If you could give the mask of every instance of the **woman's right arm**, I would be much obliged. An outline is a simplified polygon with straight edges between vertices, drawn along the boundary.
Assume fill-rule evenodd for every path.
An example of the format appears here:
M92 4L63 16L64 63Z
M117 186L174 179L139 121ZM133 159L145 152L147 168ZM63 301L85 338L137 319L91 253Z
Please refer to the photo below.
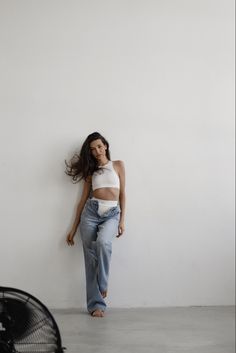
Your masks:
M85 204L90 194L92 182L91 184L91 176L89 176L85 182L84 180L84 185L83 190L80 201L77 207L76 216L71 230L67 236L67 241L68 245L74 245L73 239L77 230L78 225L79 225L81 214L83 210Z

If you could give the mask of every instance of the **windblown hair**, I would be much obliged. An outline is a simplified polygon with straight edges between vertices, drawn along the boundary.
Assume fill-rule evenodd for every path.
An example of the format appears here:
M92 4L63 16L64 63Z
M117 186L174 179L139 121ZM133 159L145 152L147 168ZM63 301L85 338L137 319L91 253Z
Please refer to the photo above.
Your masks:
M94 132L87 136L87 137L83 144L79 153L75 153L68 164L65 159L66 168L65 173L72 177L72 182L76 183L83 179L85 180L94 173L94 171L98 170L98 161L94 157L91 152L90 147L90 143L95 140L100 139L107 147L106 152L106 156L110 161L110 156L109 145L108 141L98 132Z

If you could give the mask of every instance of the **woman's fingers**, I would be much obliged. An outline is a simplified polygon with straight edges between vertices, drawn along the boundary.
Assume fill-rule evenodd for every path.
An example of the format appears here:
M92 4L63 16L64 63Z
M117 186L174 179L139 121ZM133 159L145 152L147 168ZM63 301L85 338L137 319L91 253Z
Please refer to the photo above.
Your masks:
M123 234L124 230L124 226L123 225L119 225L118 229L118 233L117 238L119 237Z
M67 244L70 245L74 245L74 241L73 238L74 238L70 233L67 237Z

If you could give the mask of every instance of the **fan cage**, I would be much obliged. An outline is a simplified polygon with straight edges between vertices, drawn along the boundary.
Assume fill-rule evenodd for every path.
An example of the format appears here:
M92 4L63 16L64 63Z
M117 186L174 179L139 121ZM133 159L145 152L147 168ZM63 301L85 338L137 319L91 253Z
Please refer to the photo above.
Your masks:
M61 337L56 321L46 306L34 296L24 291L18 289L7 287L0 287L0 324L1 322L1 316L6 315L11 318L12 327L8 329L8 342L9 352L16 353L63 353L65 348L62 348ZM14 317L15 313L8 309L15 306L22 314L22 310L24 310L24 317ZM4 332L0 330L0 339L1 339L1 331L2 333L2 337ZM20 332L23 325L24 331ZM1 344L5 347L5 343Z

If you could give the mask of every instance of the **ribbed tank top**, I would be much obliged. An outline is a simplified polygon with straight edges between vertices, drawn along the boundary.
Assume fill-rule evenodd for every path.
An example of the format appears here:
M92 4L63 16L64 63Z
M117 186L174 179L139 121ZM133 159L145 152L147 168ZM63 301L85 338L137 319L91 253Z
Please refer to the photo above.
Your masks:
M119 177L116 172L113 166L113 162L109 160L108 163L102 166L99 166L99 170L95 171L92 176L92 189L95 190L99 188L108 187L120 188L120 182Z

